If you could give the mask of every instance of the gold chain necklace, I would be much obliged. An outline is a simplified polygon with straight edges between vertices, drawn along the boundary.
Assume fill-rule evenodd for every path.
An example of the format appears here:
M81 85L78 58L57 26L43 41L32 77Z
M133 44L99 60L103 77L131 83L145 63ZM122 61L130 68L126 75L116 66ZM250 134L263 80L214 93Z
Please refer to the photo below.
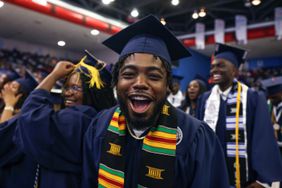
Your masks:
M134 134L132 133L130 128L127 126L126 126L128 130L128 131L133 138L139 140L143 140L144 139L146 135L142 136L143 137L138 137Z

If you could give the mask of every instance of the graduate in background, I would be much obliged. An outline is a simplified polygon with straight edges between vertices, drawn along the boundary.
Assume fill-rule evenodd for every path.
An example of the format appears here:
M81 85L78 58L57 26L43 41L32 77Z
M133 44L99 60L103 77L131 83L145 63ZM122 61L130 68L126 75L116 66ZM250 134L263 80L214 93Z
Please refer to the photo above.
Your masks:
M229 175L230 186L235 187L261 187L269 185L274 181L282 180L282 163L279 155L279 151L275 140L265 97L262 93L259 93L249 88L235 79L235 76L241 63L243 63L246 54L245 50L240 49L222 44L216 44L215 57L211 64L211 68L210 72L215 85L212 90L202 95L200 99L198 111L198 118L208 123L211 128L215 131L219 138L225 152Z
M14 141L14 137L17 126L17 121L20 114L21 107L23 103L29 94L38 84L29 71L26 71L25 78L19 78L13 81L6 83L3 88L1 93L5 106L1 116L0 131L0 138L1 142L0 153L0 187L16 187L16 185L20 185L22 187L32 187L36 171L36 163L29 160L23 163L20 161L24 161L24 155L22 151L15 145Z
M85 135L85 144L83 154L83 188L104 187L134 188L138 187L187 188L228 188L228 181L226 168L221 146L213 131L205 124L174 107L166 100L168 91L171 86L171 61L190 56L186 48L178 41L174 35L153 16L147 17L131 25L103 42L108 47L121 55L113 70L113 83L116 87L119 106L100 112L95 118Z
M172 79L172 85L170 89L170 92L167 98L168 102L169 102L175 107L180 107L181 105L181 103L184 99L183 93L181 92L180 87L180 82L183 78L184 77L174 74Z
M19 78L19 75L14 71L6 69L0 69L0 89L2 90L4 85L8 82L12 81Z
M193 115L191 116L196 117L197 102L199 97L205 92L207 91L207 86L205 82L201 79L199 78L195 78L188 83L185 94L185 99L183 100L181 105L180 108L181 109L188 114Z
M104 63L99 63L88 54L76 65L70 62L64 61L59 62L54 69L37 87L29 96L22 108L21 114L16 123L10 122L4 126L9 127L9 135L3 133L4 136L16 137L14 140L6 140L5 145L10 148L1 156L1 162L5 162L4 171L6 175L3 179L5 187L21 187L28 188L32 187L45 188L80 188L81 162L81 156L82 136L86 130L91 120L96 114L97 110L101 110L110 107L115 104L115 100L110 97L114 95L110 87L111 81L107 78L112 76L104 70ZM56 81L67 76L63 88L64 108L58 111L53 110L54 98L50 92ZM61 143L57 142L62 138L69 138L67 142ZM106 96L97 100L96 95Z
M38 85L37 81L34 79L30 72L26 70L26 73L25 78L19 78L13 81L6 83L3 88L1 92L2 98L5 105L5 106L1 114L0 123L2 123L10 119L19 113L22 106L25 100L28 96L31 91Z
M269 108L270 106L270 113L273 126L275 132L275 136L277 140L278 145L280 149L280 151L282 156L282 76L278 76L280 77L275 77L264 80L261 81L261 82L263 86L266 90L266 93L270 103Z

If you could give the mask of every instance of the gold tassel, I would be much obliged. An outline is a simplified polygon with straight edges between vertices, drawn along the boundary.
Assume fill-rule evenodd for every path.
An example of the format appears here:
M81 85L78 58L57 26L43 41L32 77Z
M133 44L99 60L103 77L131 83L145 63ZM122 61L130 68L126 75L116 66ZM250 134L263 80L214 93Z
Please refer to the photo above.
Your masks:
M84 56L76 66L75 64L75 69L79 69L82 70L81 68L81 67L85 67L89 72L90 74L85 73L82 71L81 72L86 75L86 76L90 78L89 84L89 88L96 86L97 89L100 89L105 86L104 85L103 81L101 79L100 74L98 69L97 69L93 66L91 66L85 63L84 61L87 57L88 56Z

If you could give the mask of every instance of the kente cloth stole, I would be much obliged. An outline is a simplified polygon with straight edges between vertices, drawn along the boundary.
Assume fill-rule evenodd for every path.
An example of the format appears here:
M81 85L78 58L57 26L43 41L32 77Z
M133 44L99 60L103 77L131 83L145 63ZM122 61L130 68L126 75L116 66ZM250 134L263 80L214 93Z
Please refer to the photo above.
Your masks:
M177 126L177 122L176 109L167 102L166 102L162 109L157 125L157 126L151 128L143 140L143 142L138 172L138 188L147 187L174 187L175 173L176 140ZM126 136L130 136L126 127L126 120L119 107L115 111L108 127L104 142L102 148L98 174L98 187L113 188L123 188L126 182L125 176L126 154L131 151L125 151L124 149L126 145Z
M238 188L242 187L248 180L248 166L247 143L246 120L246 87L239 82L234 82L233 86L227 98L226 105L226 132L225 137L227 153L227 164L230 184ZM245 98L243 96L242 87L245 93Z

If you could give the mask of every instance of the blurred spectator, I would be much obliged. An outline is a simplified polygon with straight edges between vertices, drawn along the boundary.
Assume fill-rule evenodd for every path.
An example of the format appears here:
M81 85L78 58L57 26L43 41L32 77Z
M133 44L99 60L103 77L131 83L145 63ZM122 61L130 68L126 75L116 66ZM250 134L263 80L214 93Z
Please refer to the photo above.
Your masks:
M168 101L175 107L180 107L181 105L181 103L184 99L183 93L181 92L180 87L180 82L183 78L183 76L175 75L173 75L172 82L172 88L171 86L170 91L171 91L167 98Z
M263 80L262 83L263 89L265 89L267 96L267 97L269 100L269 106L271 117L272 122L276 139L277 139L278 145L280 146L280 150L282 153L282 76L278 76L280 77L274 77L267 79Z
M181 109L188 114L189 114L195 117L196 115L196 110L198 97L207 90L207 86L206 85L203 81L198 79L193 79L187 86L187 88L185 94L185 98L182 102Z

